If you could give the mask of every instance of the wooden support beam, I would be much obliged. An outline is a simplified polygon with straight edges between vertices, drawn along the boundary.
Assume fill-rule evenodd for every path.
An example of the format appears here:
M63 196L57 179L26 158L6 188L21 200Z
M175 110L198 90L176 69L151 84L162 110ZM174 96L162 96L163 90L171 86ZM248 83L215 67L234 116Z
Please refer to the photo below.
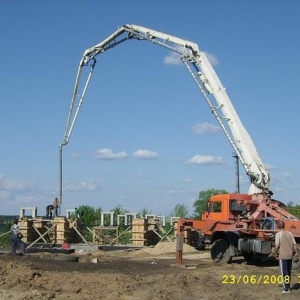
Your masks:
M110 245L112 244L117 240L123 235L127 232L129 232L131 230L131 226L129 226L129 227L114 239L108 244Z
M33 223L32 226L39 235L43 240L46 244L47 243L46 238L45 240L44 236L42 236L42 235L39 231L35 226Z
M72 227L82 239L83 240L85 244L89 244L88 243L83 236L76 227L76 225L75 227L73 223L72 225L70 221L68 218L67 220Z
M59 224L55 223L51 226L53 227L51 227L37 239L28 246L26 247L29 248L30 248L35 244L47 234L52 230Z
M162 236L154 229L150 229L161 239L162 239Z
M107 231L109 232L114 231L116 232L116 236L118 236L118 231L119 227L117 226L112 227L110 226L100 226L96 227L93 227L93 232L92 230L93 238L93 242L96 242L98 240L99 243L101 239L100 236L103 238L104 242L108 239L109 241L109 234L102 233L103 231Z
M170 230L169 228L169 231L165 233L163 237L161 238L160 242L164 240L165 238L169 241L171 241L172 240L169 235L174 229L173 226Z

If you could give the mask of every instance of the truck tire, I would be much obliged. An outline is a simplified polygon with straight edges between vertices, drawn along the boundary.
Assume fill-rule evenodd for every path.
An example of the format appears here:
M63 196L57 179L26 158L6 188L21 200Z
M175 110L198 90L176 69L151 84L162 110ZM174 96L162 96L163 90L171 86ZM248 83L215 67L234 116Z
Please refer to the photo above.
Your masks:
M292 269L298 271L300 271L300 259L296 260L293 259L292 264Z
M300 261L299 257L296 259L293 258L292 265L292 269L298 271L300 271ZM298 255L300 255L300 244L297 244L298 251Z
M211 256L212 260L216 263L229 263L232 261L232 257L230 254L229 250L229 246L226 240L222 239L217 239L213 244L211 248Z
M252 265L256 265L260 263L261 262L261 258L254 256L254 254L245 252L242 253L242 254L247 263L247 264Z

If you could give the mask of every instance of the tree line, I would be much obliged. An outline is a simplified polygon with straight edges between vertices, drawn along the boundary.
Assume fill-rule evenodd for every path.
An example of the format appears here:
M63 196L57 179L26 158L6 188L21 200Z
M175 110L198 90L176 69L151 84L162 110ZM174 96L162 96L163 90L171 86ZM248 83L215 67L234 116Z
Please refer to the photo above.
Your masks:
M211 196L218 194L229 193L225 190L219 189L208 189L200 192L198 198L194 201L193 206L193 211L191 214L186 204L182 203L176 204L167 217L173 217L188 218L199 219L206 208L208 202ZM82 222L88 226L94 226L99 225L102 210L101 207L97 208L92 207L87 205L81 205L71 217L75 217L79 216ZM131 212L125 208L121 205L119 205L110 210L113 214L113 223L117 225L117 216L123 214ZM137 217L143 217L146 215L151 215L153 212L146 207L145 207L137 212ZM110 224L110 215L104 215L104 224Z
M191 215L186 204L182 203L177 203L170 213L168 217L176 217L185 218L200 219L202 215L206 209L208 201L213 195L222 194L228 194L227 190L221 189L215 189L213 188L202 191L200 191L198 197L193 204L193 211ZM100 208L95 208L85 205L81 205L78 209L76 213L81 217L82 222L89 226L94 226L99 225L102 209ZM300 218L300 205L298 204L295 205L293 202L289 202L286 206L285 209L295 216ZM129 210L123 208L120 204L111 210L114 214L114 224L117 224L117 215L124 215L125 213L129 213ZM152 211L145 207L137 212L137 217L143 217L148 214L152 214ZM110 216L106 215L104 221L105 225L110 223Z

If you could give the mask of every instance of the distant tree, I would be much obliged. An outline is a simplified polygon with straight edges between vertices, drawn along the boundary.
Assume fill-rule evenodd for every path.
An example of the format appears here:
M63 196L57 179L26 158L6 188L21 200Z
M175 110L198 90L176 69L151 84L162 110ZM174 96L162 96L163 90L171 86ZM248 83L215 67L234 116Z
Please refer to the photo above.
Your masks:
M98 208L96 209L90 206L86 205L82 205L81 207L80 205L76 212L74 217L77 217L78 214L80 218L83 223L87 226L93 226L98 225L100 224L101 212L101 208Z
M125 226L125 218L123 218L119 220L119 226L118 224L119 230L119 235L121 235L119 239L119 243L122 244L130 244L131 234L131 232L130 231L125 233L126 234L122 233L128 229L128 226ZM117 221L118 215L124 215L125 213L129 213L129 210L125 209L120 205L118 205L111 210L109 210L114 212L114 222L115 226L118 222Z
M118 215L124 215L124 214L129 212L128 210L123 208L122 205L119 205L117 206L110 210L110 211L114 212L113 217L115 226L117 223L117 219ZM124 219L120 222L121 224L119 225L123 225L124 223ZM107 219L105 219L106 223L109 222L111 222ZM108 216L105 217L108 218L110 217Z
M300 218L300 204L296 204L296 205L292 202L294 201L289 201L287 204L287 208L286 208L290 213L299 218Z
M213 189L208 189L204 191L200 191L198 199L194 202L193 207L194 205L194 213L193 217L196 219L199 219L206 209L207 204L211 196L218 194L225 194L229 193L225 190L215 189L211 188Z
M139 218L145 217L145 215L147 215L152 214L151 210L150 210L146 207L144 207L144 208L138 211L137 216Z
M8 217L2 216L1 217L1 223L0 238L0 246L4 245L6 246L11 244L10 233L10 229L13 224L13 219Z
M177 204L174 208L170 214L171 217L174 217L187 218L189 212L187 206L183 204Z

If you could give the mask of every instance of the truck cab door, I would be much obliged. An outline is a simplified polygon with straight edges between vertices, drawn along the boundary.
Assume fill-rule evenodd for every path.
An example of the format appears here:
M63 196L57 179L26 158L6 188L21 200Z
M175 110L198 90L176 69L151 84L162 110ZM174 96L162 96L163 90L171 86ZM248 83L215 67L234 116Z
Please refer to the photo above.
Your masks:
M217 201L213 200L215 201L209 201L208 205L207 210L206 218L210 220L223 220L224 214L224 205L223 201Z

